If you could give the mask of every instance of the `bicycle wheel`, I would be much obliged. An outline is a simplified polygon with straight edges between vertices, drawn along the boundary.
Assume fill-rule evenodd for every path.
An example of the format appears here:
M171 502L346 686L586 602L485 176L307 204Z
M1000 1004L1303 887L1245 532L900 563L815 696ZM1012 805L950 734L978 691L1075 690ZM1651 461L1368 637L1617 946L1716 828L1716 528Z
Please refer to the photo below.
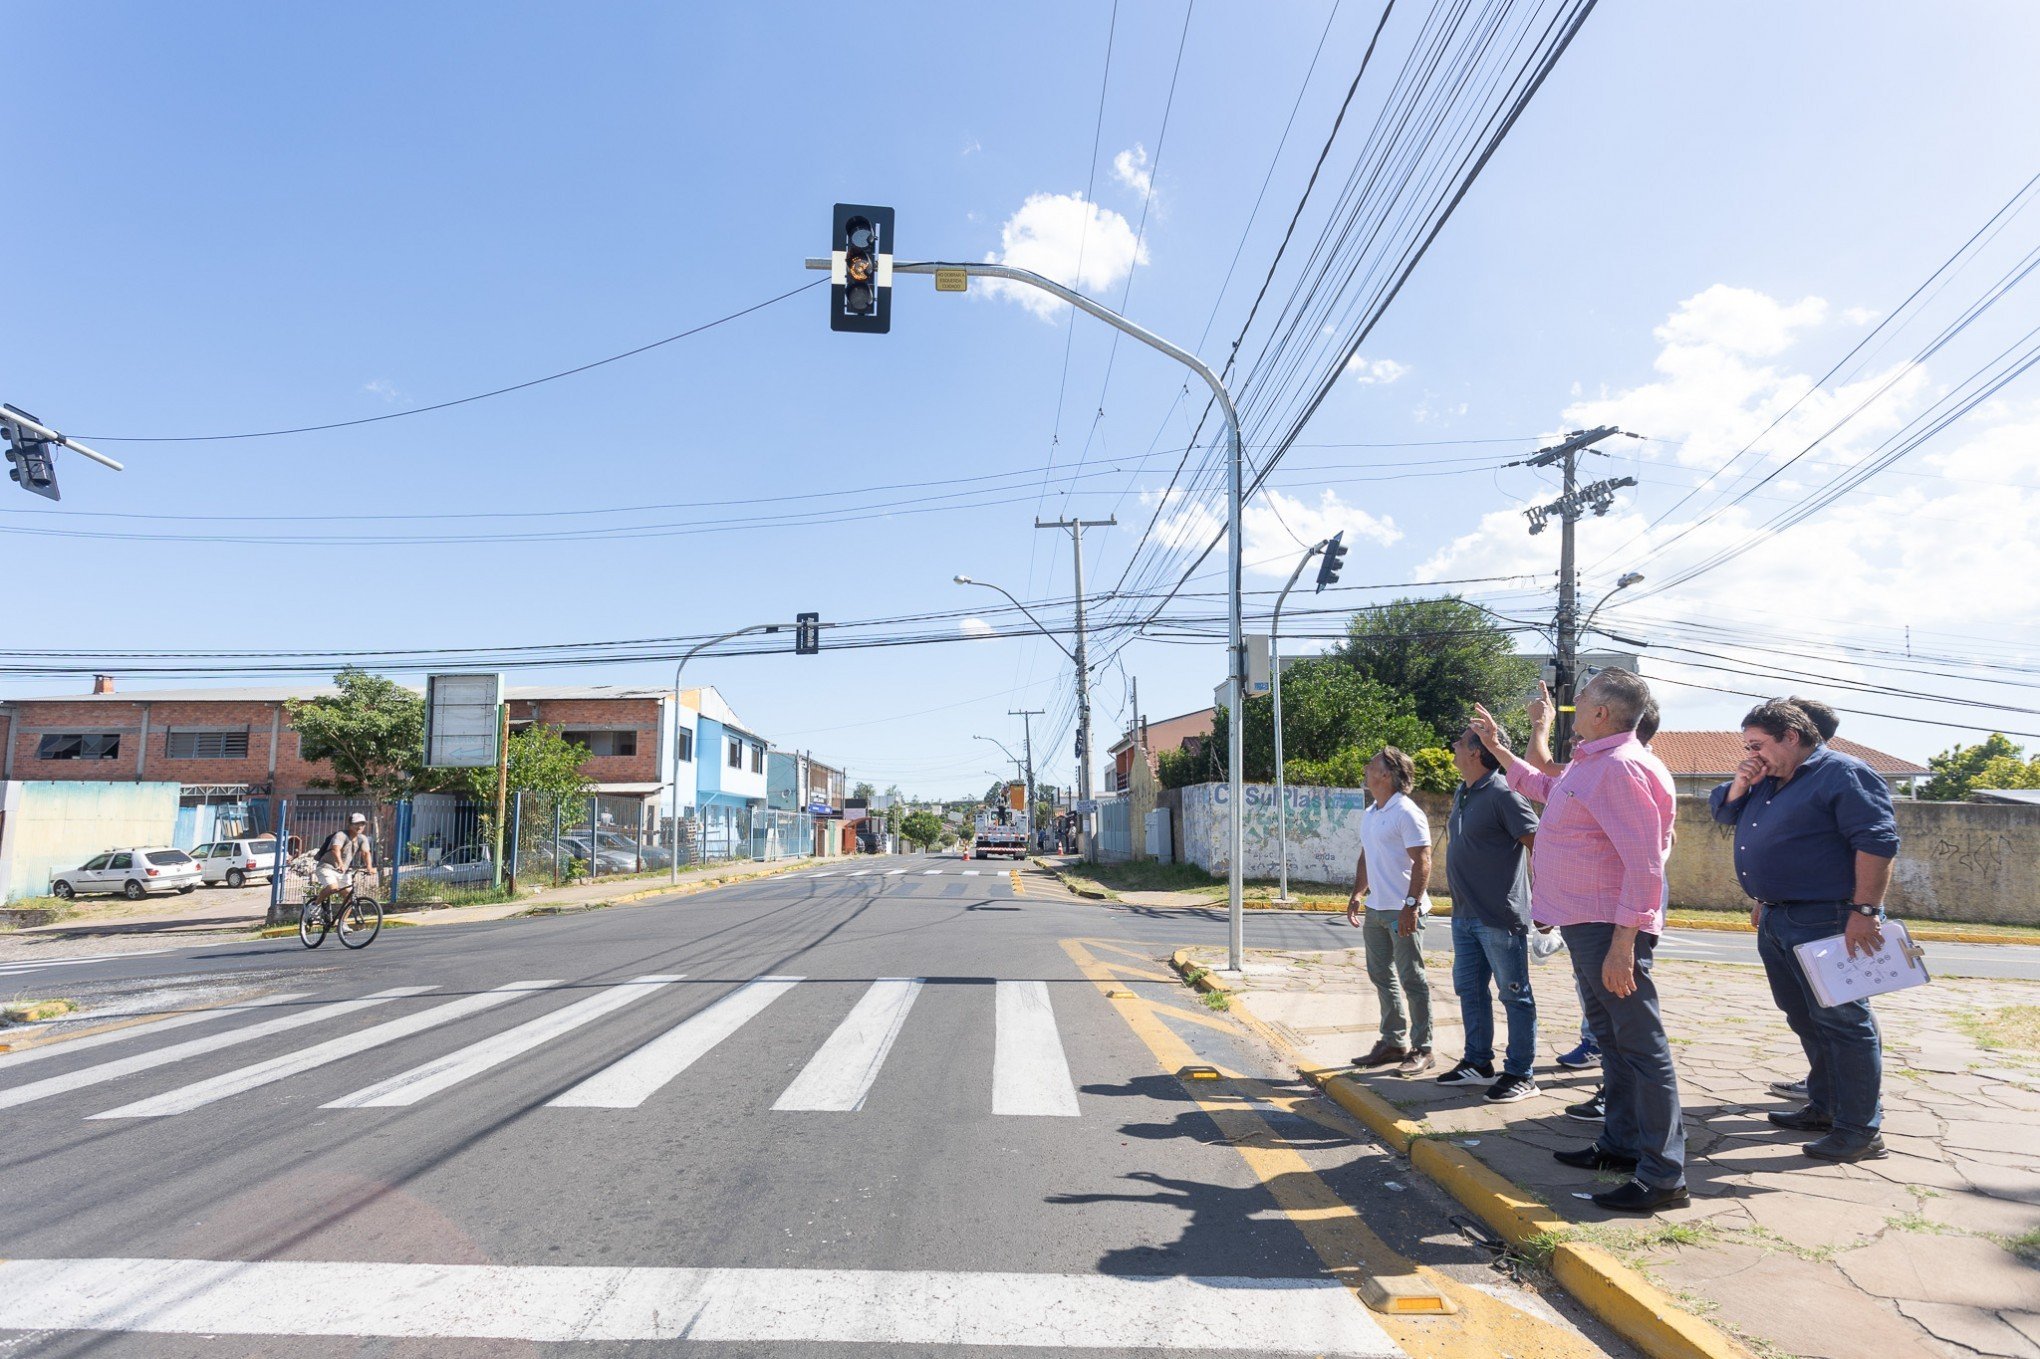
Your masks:
M340 917L338 924L339 937L345 948L356 949L364 947L376 937L382 924L382 909L380 903L366 896L356 895L350 899Z
M309 949L315 949L322 943L329 927L326 914L317 900L307 900L301 907L298 931L302 944Z

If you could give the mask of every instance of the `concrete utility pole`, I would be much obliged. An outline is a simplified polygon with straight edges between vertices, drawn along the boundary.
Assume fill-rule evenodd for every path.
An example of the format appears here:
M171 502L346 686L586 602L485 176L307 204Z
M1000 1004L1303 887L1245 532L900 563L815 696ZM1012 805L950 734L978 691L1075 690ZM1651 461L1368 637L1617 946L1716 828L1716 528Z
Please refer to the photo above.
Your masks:
M1072 537L1074 556L1075 617L1076 629L1074 662L1076 671L1079 728L1077 772L1079 803L1091 801L1094 797L1092 774L1093 751L1082 549L1083 528L1116 526L1116 515L1103 521L1072 519L1034 522L1036 529L1068 529ZM1093 811L1078 812L1079 855L1087 860L1093 857Z
M1563 763L1569 753L1572 737L1578 662L1579 625L1575 547L1575 525L1587 508L1602 516L1613 505L1615 490L1637 484L1632 476L1608 479L1580 487L1577 483L1578 454L1603 439L1623 432L1615 426L1572 432L1566 440L1542 450L1524 461L1527 466L1561 465L1564 489L1558 499L1525 512L1533 535L1541 532L1550 516L1557 514L1561 521L1561 555L1558 603L1555 620L1554 695L1557 709L1553 745L1553 756Z
M1036 809L1036 786L1031 744L1031 715L1044 715L1044 710L1009 710L1008 715L1020 715L1023 719L1023 749L1025 757L1025 773L1026 797L1030 836L1036 835L1038 829L1034 824Z

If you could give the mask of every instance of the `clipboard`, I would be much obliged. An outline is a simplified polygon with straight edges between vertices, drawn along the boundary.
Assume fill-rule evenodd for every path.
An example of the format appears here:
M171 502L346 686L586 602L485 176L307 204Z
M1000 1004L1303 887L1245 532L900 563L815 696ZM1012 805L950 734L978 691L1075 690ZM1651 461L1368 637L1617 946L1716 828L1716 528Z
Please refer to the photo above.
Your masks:
M1924 961L1924 950L1914 943L1902 922L1886 921L1884 948L1875 953L1850 957L1843 934L1795 945L1795 954L1817 1000L1825 1008L1929 983L1931 978Z

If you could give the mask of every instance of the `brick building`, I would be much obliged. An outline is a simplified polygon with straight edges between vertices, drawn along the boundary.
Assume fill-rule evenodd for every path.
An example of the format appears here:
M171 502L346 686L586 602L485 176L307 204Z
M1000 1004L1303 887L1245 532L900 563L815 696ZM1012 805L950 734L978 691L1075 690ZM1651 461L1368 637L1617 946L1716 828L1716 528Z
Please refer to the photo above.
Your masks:
M1200 751L1214 729L1215 708L1207 707L1192 712L1152 722L1145 722L1141 734L1130 731L1107 751L1113 765L1110 777L1110 791L1123 791L1130 788L1137 733L1144 738L1137 744L1146 750L1151 764L1161 751L1174 750Z

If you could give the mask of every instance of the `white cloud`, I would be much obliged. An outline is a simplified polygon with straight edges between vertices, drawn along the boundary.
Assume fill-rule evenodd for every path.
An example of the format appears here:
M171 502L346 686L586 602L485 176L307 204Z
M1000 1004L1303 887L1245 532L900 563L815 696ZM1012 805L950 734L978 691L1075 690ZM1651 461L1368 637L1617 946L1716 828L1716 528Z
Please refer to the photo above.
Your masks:
M1653 335L1669 347L1700 344L1754 357L1770 357L1783 352L1806 329L1818 324L1826 316L1827 302L1810 296L1787 305L1754 290L1718 283L1685 300Z
M1656 529L1626 491L1607 517L1582 519L1579 531L1587 605L1599 599L1621 570L1642 569L1647 582L1604 613L1603 622L1649 639L1655 620L1708 621L1761 633L1887 637L1900 625L2009 639L2040 637L2040 539L2029 526L2040 519L2040 402L1983 406L1925 450L1801 524L1757 542L1741 555L1662 596L1649 597L1651 585L1726 548L1742 546L1774 514L1864 456L1938 397L1942 389L1925 369L1903 364L1838 388L1816 388L1810 375L1744 362L1751 355L1774 352L1822 312L1814 299L1787 307L1756 295L1720 305L1727 288L1688 299L1660 329L1655 381L1567 407L1564 427L1612 422L1671 442L1607 447L1647 459L1638 475L1660 487L1646 504L1663 506L1751 440L1803 393L1806 400L1722 481L1741 487L1743 468L1777 468L1868 398L1865 410L1741 504L1665 545L1713 503L1706 493ZM1418 578L1529 574L1550 582L1557 562L1557 526L1533 538L1519 509L1501 509L1420 564ZM1732 689L1771 692L1781 681L1680 667L1677 652L1648 652L1647 673ZM1673 730L1731 720L1739 699L1674 688L1682 714L1669 720ZM1918 756L1927 729L1851 718L1857 736ZM1839 657L1814 661L1777 657L1773 665L1845 678L1853 672ZM1948 715L1945 707L1915 706L1896 696L1862 703L1905 715ZM1548 618L1550 602L1518 606L1521 615ZM1621 473L1620 465L1595 465L1595 476ZM1940 692L1964 693L1960 682L1945 681ZM1887 672L1865 672L1882 684L1894 682ZM2001 690L1974 695L2006 702Z
M402 394L393 382L387 379L375 378L363 384L362 390L381 399L387 403L394 403L402 399Z
M1094 294L1112 289L1149 257L1125 216L1087 201L1081 194L1042 193L1030 195L1001 228L1002 249L987 254L987 260L1029 269L1079 291ZM983 283L984 292L1016 301L1042 319L1055 319L1067 305L1036 289L994 278Z
M1112 170L1116 179L1135 193L1144 197L1150 194L1153 188L1152 172L1148 170L1149 158L1143 146L1137 142L1133 147L1119 152L1113 159Z
M973 616L960 620L958 627L961 635L976 638L990 637L998 635L997 630L991 625L981 618Z
M1878 318L1880 314L1876 310L1859 306L1846 309L1842 314L1843 319L1850 325L1859 326L1867 325Z
M1408 374L1411 370L1410 366L1391 359L1370 359L1357 354L1347 363L1347 370L1360 385L1383 385L1392 384Z
M1349 547L1363 539L1388 547L1404 536L1391 519L1343 502L1335 490L1325 489L1315 503L1266 489L1244 508L1245 546L1243 568L1247 574L1285 580L1303 551L1298 542L1308 545L1343 531ZM1216 506L1191 501L1183 490L1171 490L1167 496L1168 511L1158 519L1155 536L1165 547L1199 550L1223 534L1225 525L1222 501ZM1153 505L1157 493L1143 493L1143 503Z
M967 157L982 151L983 147L982 142L974 136L967 136L961 149L961 155Z

